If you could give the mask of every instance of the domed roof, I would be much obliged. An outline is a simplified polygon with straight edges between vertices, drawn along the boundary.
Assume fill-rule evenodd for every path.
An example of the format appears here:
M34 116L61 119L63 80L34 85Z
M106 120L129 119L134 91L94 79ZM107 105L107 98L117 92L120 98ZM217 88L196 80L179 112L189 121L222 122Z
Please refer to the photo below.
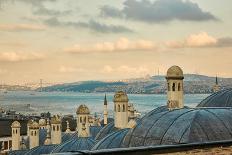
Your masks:
M46 120L44 119L40 119L39 121L39 125L42 126L46 126Z
M77 137L73 138L69 140L64 143L60 144L52 150L52 153L67 152L76 152L82 150L91 150L91 149L95 143L95 142L92 138L88 137Z
M120 130L118 129L114 126L114 121L109 123L101 129L98 134L97 134L95 139L98 140L102 139L103 138L107 135L115 131Z
M199 105L196 106L199 107L232 107L232 89L224 89L226 90L222 90L218 92L214 93L203 100L201 101Z
M119 91L115 93L113 101L116 102L128 102L129 101L128 97L126 93L122 91Z
M90 126L90 134L92 138L95 138L96 136L103 127L101 126Z
M172 78L177 79L175 78L181 79L185 78L184 77L182 69L178 66L173 66L169 68L167 72L166 78L168 79Z
M124 138L127 133L128 133L129 129L123 129L116 131L108 135L96 143L92 149L93 150L108 149L117 148L121 148L122 143Z
M11 126L13 128L20 128L21 126L19 122L18 121L14 121Z
M61 124L61 117L58 115L54 115L51 119L51 124Z
M80 105L77 109L76 113L77 115L80 114L90 114L90 110L89 109L86 105Z
M27 126L30 126L33 122L33 120L31 118L29 121L28 119Z
M71 133L62 132L62 143L63 143L73 138L76 138L77 134L78 136L77 132Z
M145 116L138 124L135 128L130 130L125 137L123 143L122 147L136 147L140 146L163 145L186 143L202 142L213 141L227 140L232 139L232 109L224 108L220 108L188 109L184 108L170 111L166 111L157 113L155 112Z
M44 145L42 146L38 146L31 149L24 154L26 155L35 155L48 154L57 146L55 145Z
M31 129L39 129L39 124L35 121L28 127Z

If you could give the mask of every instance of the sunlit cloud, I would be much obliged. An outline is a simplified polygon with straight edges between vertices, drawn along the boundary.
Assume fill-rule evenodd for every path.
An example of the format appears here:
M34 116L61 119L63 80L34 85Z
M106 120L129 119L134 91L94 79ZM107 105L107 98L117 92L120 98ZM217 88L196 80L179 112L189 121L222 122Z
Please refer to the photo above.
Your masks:
M188 37L181 41L170 41L166 42L167 47L172 48L190 48L211 47L221 47L232 46L232 38L229 37L225 38L217 38L209 35L209 34L205 32L201 32L197 34L192 34L188 36Z
M0 52L0 61L5 62L18 62L27 61L40 60L44 58L45 57L41 54L33 52L28 53L22 52Z
M158 47L157 44L152 41L148 40L139 40L133 41L126 38L121 38L114 42L103 42L90 45L83 45L77 44L72 47L63 49L65 52L74 53L81 53L98 52L114 52L133 51L148 51L157 50Z
M27 24L0 24L0 31L39 31L44 30L47 28L43 25Z

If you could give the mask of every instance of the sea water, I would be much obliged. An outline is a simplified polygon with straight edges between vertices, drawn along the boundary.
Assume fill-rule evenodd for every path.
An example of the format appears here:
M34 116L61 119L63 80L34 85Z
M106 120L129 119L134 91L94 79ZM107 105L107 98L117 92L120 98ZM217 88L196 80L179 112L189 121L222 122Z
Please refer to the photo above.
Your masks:
M88 93L66 92L42 92L20 91L11 91L7 93L0 93L0 105L6 109L11 109L21 113L33 113L38 114L44 112L50 112L53 114L59 114L63 115L68 114L75 114L78 106L82 104L86 104L89 108L92 114L97 113L98 115L102 115L104 98L105 94L103 93ZM129 99L129 103L133 104L136 110L142 114L144 114L159 106L166 105L167 101L167 96L164 94L128 94ZM194 107L210 94L184 94L184 100L185 106ZM113 116L113 99L114 93L106 93L108 103L109 115ZM27 104L31 104L29 108L25 108Z

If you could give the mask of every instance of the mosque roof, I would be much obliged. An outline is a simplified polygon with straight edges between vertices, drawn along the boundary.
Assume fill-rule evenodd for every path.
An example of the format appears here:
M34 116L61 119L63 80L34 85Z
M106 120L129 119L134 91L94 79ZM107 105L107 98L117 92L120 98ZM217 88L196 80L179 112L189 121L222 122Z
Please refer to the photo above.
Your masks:
M155 145L188 143L227 140L232 139L232 109L224 108L212 108L196 109L185 108L169 111L165 111L157 113L155 109L139 121L137 126L133 129L129 130L123 141L123 147L129 147L148 146Z
M232 88L228 89L222 90L221 91L214 93L203 100L201 101L199 105L196 106L199 107L232 107Z
M126 93L122 91L119 91L115 93L113 101L116 102L128 102L129 101L128 97Z
M184 77L182 69L178 66L174 66L170 67L167 71L166 79L167 78L178 78L183 79Z
M76 152L82 150L91 150L91 149L93 146L95 142L93 138L89 137L75 137L77 138L73 138L65 142L60 144L52 150L52 153L69 152Z
M80 114L90 114L90 110L89 109L86 105L80 105L77 109L76 113L77 115Z
M98 140L99 140L103 138L107 135L115 131L120 130L118 129L114 126L114 121L107 124L107 125L102 128L96 136L95 139Z
M92 138L95 138L96 136L103 127L101 126L90 126L90 134Z
M123 140L125 136L129 130L127 127L126 129L122 129L114 132L108 135L96 143L92 149L93 150L108 149L116 148L120 148L122 144Z
M48 145L38 146L34 148L31 149L24 154L25 155L35 155L48 154L57 146L53 144L54 145Z

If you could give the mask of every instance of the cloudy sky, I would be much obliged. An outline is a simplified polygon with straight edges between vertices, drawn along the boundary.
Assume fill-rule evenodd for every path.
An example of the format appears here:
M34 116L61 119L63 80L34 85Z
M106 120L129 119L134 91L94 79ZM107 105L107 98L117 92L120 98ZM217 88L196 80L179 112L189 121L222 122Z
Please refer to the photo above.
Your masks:
M113 0L0 0L0 83L19 84L31 82L36 82L42 79L47 82L59 83L62 82L71 82L83 80L114 80L145 76L146 74L155 75L159 67L160 73L164 74L168 67L172 65L178 65L182 67L185 73L196 73L214 76L217 74L223 77L232 77L232 22L231 18L232 10L232 0Z

